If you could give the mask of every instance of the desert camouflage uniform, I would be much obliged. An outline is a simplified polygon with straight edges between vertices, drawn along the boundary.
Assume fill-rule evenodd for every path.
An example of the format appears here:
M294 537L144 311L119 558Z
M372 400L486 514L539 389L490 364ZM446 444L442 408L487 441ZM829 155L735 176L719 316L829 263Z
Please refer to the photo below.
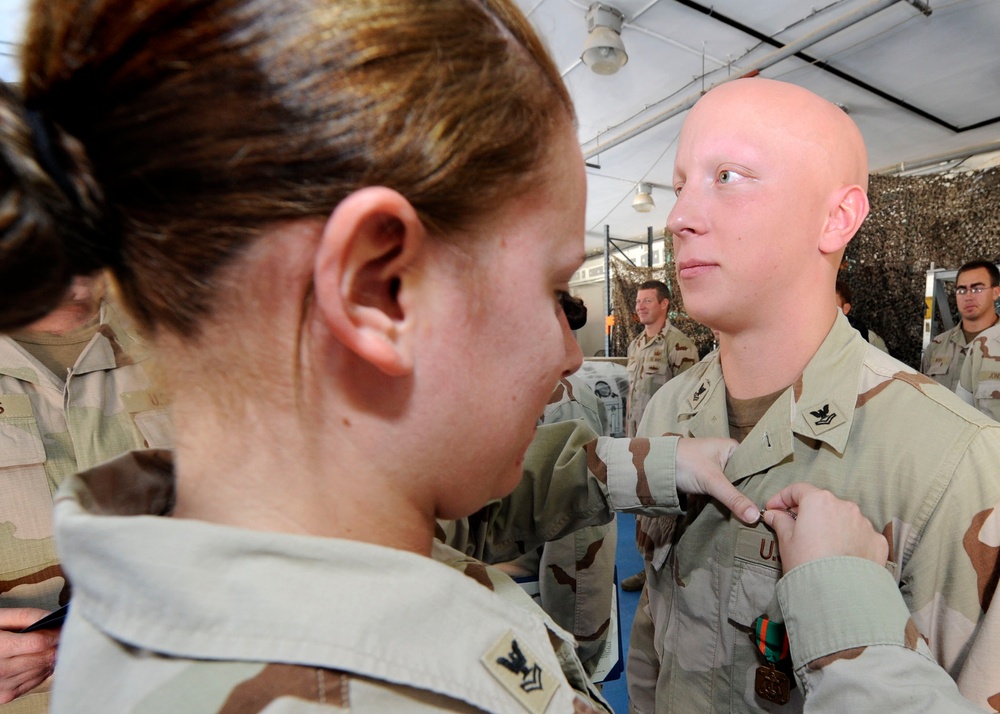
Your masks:
M578 654L588 672L593 672L602 655L610 628L618 522L613 518L608 524L587 526L532 550L515 560L512 564L539 576L539 604L559 625L573 634L578 644ZM602 417L603 405L589 387L580 379L570 376L560 381L544 411L540 424L550 424L580 418L597 433L608 435L607 427Z
M808 710L815 713L882 712L896 714L981 714L983 710L962 696L946 671L938 665L925 640L920 636L892 574L872 562L859 558L838 557L822 559L798 566L778 580L777 597L785 619L795 673L807 689Z
M981 333L969 343L956 392L961 398L995 420L1000 421L1000 321Z
M667 320L660 332L648 340L644 330L630 343L627 349L629 381L629 391L627 403L627 436L635 436L646 407L654 393L674 377L697 363L699 359L698 350L693 341Z
M0 571L0 607L34 607L53 610L66 602L69 594L52 541L52 495L67 476L134 448L171 446L172 440L164 396L154 386L147 368L148 352L119 310L104 302L97 334L93 337L66 378L55 375L8 336L0 336L0 435L3 445L0 451ZM44 684L31 693L0 709L4 712L45 711L48 695Z
M587 713L609 711L575 656L572 637L552 622L515 583L494 568L435 542L432 558L356 541L259 531L164 517L173 504L173 468L167 450L132 453L69 479L57 496L56 517L60 553L74 586L73 604L62 635L51 711L70 714L238 713L405 712Z
M954 390L958 383L966 353L966 343L961 321L956 326L934 337L930 342L921 359L921 372L937 381L949 389Z
M856 503L890 543L890 569L913 618L906 642L924 637L935 659L950 673L965 696L982 707L1000 707L1000 607L991 608L1000 558L1000 480L994 476L1000 459L1000 426L961 404L947 389L865 343L841 314L799 380L779 397L734 453L725 468L730 480L758 505L791 482L806 481ZM754 694L754 673L762 662L749 636L752 623L761 614L780 622L785 613L776 592L780 563L774 535L762 525L744 527L717 504L690 497L684 517L639 518L639 547L646 560L648 607L637 615L630 653L658 667L654 686L657 712L801 711L803 691L823 686L824 666L839 657L857 656L858 691L876 693L890 675L897 697L926 683L901 668L878 671L885 659L867 650L844 652L856 635L877 630L878 622L856 622L828 633L826 649L802 648L792 656L807 660L790 703L780 710ZM711 356L656 395L643 421L643 433L728 437L726 393L719 358ZM631 696L642 712L654 696L648 689ZM832 622L853 618L845 602ZM629 679L630 695L642 682Z

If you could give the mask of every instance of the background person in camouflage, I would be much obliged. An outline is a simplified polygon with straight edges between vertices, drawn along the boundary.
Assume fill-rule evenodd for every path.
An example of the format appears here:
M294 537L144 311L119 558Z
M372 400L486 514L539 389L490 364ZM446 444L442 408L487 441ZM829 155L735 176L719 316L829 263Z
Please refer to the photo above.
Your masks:
M843 281L838 279L836 283L836 287L837 303L844 315L847 316L850 323L867 341L877 348L884 352L890 353L883 339L863 322L855 316L851 317L851 312L853 296L849 287Z
M950 389L957 389L969 343L985 330L997 324L998 318L995 308L995 302L1000 296L1000 272L993 262L982 260L974 260L966 263L960 267L956 275L956 302L961 318L957 325L933 338L922 356L921 371Z
M645 328L629 345L627 351L627 366L629 377L629 392L627 402L627 436L635 436L647 404L655 392L672 378L694 365L698 360L698 350L693 341L671 324L668 318L670 299L668 287L662 281L650 280L639 285L635 307L639 321Z
M48 683L40 684L52 670L59 628L21 634L16 632L69 601L69 587L61 570L52 539L52 508L55 491L67 476L135 448L171 446L172 440L165 394L155 386L149 351L118 307L105 298L105 277L99 273L76 278L60 304L49 315L0 338L0 432L5 446L0 450L0 522L3 526L0 547L0 702L24 695L0 709L4 712L45 712L48 708Z
M673 377L694 365L698 360L697 345L669 322L668 315L670 297L668 287L662 281L650 280L640 284L637 293L635 308L640 323L644 326L644 330L631 341L627 349L629 390L627 401L627 436L635 436L647 404L654 394ZM622 588L627 591L639 591L645 582L645 573L641 571L623 579Z
M589 674L593 673L604 651L610 629L615 560L617 544L617 521L613 517L608 523L583 527L566 536L546 543L499 567L512 576L532 575L539 577L539 604L562 627L572 633L578 644L578 654ZM600 435L609 436L603 405L582 379L571 375L562 379L554 391L538 424L542 425L580 419Z
M998 564L996 508L1000 503L1000 480L986 477L1000 460L1000 426L961 404L948 390L865 343L836 307L834 285L844 249L867 214L867 157L859 130L839 107L791 84L756 78L734 80L709 91L687 115L679 140L673 180L678 199L668 219L685 306L691 316L719 332L720 350L659 391L648 406L639 435L733 436L741 442L725 467L728 478L755 503L765 502L792 482L805 481L854 502L889 542L892 572L913 617L913 635L925 638L937 662L948 671L966 697L984 709L1000 706L1000 620L993 602ZM712 503L688 498L686 515L675 518L639 518L639 547L646 559L648 607L639 611L633 628L628 672L631 701L636 711L764 711L776 706L759 695L756 676L766 664L750 637L758 617L779 621L786 615L775 592L781 564L773 535L762 527L746 528ZM802 670L785 711L796 711L823 675L822 662L858 653L840 649L836 633L809 654L816 666ZM912 680L895 672L890 685L905 693ZM859 636L876 638L872 623L861 623Z
M1000 421L1000 322L984 330L969 343L965 350L965 358L955 391L960 398L991 418Z

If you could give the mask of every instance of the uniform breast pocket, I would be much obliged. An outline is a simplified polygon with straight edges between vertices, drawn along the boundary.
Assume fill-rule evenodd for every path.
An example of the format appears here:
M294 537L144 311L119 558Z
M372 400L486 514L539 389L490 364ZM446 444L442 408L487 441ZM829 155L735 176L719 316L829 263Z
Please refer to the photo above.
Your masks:
M756 528L739 527L736 538L732 585L729 606L729 617L733 624L748 631L756 618L768 611L775 597L776 582L782 573L777 541L773 533L760 526Z
M29 396L25 394L2 394L0 398L0 467L17 467L44 463L46 457L43 443Z
M990 372L985 375L981 375L977 383L974 396L977 408L990 415L996 420L1000 420L1000 382L995 372Z
M940 359L933 359L928 366L926 374L933 378L942 377L947 374L950 364L950 360Z
M785 711L778 705L760 696L756 691L758 670L768 664L759 652L754 637L754 622L763 615L771 622L781 622L782 618L775 591L782 570L775 536L762 528L754 529L743 528L738 532L728 611L729 624L732 628L732 669L730 674L734 687L746 704L767 711ZM793 688L790 694L793 703L798 702L799 709L789 704L792 710L801 710L801 695ZM791 683L788 654L778 667L789 671L785 678Z
M43 441L27 394L0 395L0 467L0 524L12 529L13 536L24 541L48 537L51 533L52 488L45 472L46 455Z
M650 393L655 392L657 388L663 385L669 380L672 375L672 371L668 365L666 353L659 351L648 358L643 365L643 377L646 384L651 386Z

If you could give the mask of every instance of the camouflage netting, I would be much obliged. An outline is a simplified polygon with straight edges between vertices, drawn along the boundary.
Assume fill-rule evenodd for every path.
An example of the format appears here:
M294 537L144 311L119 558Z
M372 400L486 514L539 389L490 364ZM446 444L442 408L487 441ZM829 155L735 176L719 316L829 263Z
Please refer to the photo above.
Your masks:
M938 268L955 269L970 259L1000 260L1000 167L977 172L904 177L873 174L870 184L871 213L845 253L841 276L853 292L852 311L883 338L893 356L915 367L919 366L925 305L926 272L933 263ZM695 340L703 356L715 341L709 330L685 315L674 271L670 238L666 239L666 264L658 268L636 268L621 260L613 260L611 273L614 315L618 316L611 344L613 355L624 356L629 341L642 329L632 312L638 284L647 279L662 279L671 288L670 320ZM954 297L950 295L950 309L955 316Z

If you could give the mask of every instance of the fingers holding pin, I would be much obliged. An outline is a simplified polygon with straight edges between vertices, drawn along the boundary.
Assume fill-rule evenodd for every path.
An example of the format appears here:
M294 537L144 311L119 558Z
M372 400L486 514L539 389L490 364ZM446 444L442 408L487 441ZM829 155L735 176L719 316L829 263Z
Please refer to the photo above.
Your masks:
M797 520L797 513L790 509L770 509L776 512L783 512L790 516L793 520ZM760 518L763 522L764 516L768 509L764 508L759 508Z

